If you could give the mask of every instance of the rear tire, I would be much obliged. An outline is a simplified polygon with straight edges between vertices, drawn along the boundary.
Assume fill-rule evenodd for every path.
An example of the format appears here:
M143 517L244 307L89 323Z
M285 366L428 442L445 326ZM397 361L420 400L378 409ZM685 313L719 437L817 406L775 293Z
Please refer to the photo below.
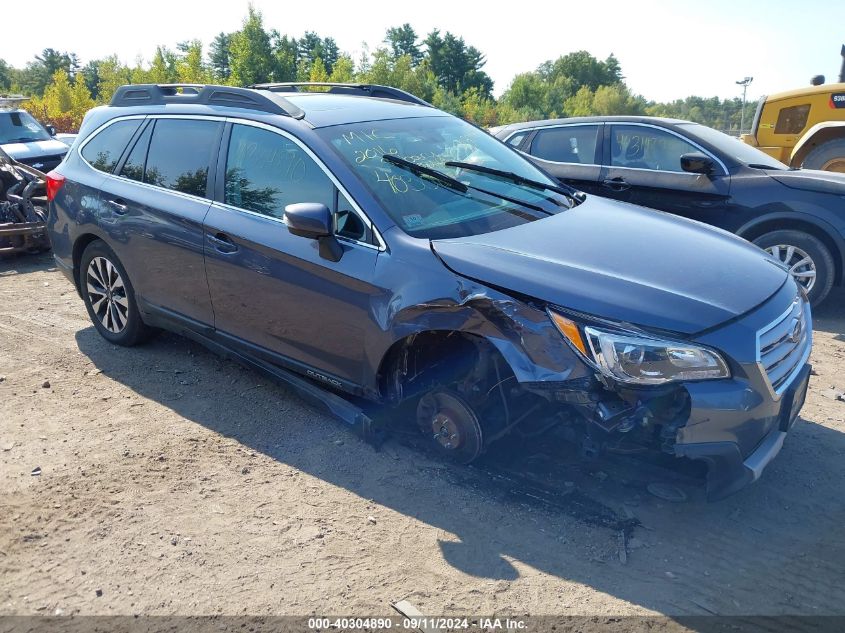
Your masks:
M125 269L116 254L102 240L95 240L88 245L82 255L80 262L80 287L86 308L93 324L103 338L114 344L124 346L134 346L148 339L155 332L143 322L135 299L134 290Z
M834 260L829 250L818 238L805 232L797 230L776 230L756 238L753 243L764 250L789 267L796 281L807 290L810 303L815 307L825 299L833 286L835 271Z
M812 169L830 171L841 173L845 173L845 138L829 140L812 149L805 158L801 166L806 169Z

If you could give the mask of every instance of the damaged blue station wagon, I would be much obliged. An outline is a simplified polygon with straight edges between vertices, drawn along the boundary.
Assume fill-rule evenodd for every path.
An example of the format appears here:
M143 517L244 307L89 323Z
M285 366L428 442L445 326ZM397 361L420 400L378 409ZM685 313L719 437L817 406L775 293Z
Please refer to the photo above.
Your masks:
M442 454L467 463L519 425L565 425L591 455L631 442L652 451L706 462L709 498L724 497L757 478L779 450L804 401L810 371L811 319L807 298L784 267L757 248L730 234L698 223L593 196L562 186L506 145L473 126L397 89L366 85L321 85L321 92L304 92L301 84L271 84L252 87L134 85L119 88L110 105L91 110L67 159L48 177L49 231L57 263L74 283L102 337L121 346L140 343L157 327L173 330L280 377L308 392L321 385L322 399L342 415L348 413L337 393L355 394L385 405L414 404L418 425Z

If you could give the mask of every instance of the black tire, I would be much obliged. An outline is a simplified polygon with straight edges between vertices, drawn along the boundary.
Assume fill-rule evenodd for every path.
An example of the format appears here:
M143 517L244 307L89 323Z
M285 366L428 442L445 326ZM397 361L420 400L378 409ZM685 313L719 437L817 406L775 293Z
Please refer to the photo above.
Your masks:
M87 246L81 257L79 274L82 296L90 318L95 327L103 338L114 344L129 347L144 342L155 332L143 322L134 295L134 290L125 269L116 254L102 240L95 240Z
M833 258L827 247L816 237L800 230L777 230L765 234L753 240L754 244L771 253L777 246L793 247L807 255L812 261L812 266L815 270L815 281L809 289L808 296L812 306L817 306L826 298L834 283L835 267ZM807 277L801 276L800 272L807 272L807 266L796 268L796 281L807 287ZM791 266L804 258L794 254L789 263L783 262ZM787 253L781 249L776 255L782 262Z
M805 158L801 166L806 169L827 170L836 172L845 173L845 138L839 138L826 141L810 151Z

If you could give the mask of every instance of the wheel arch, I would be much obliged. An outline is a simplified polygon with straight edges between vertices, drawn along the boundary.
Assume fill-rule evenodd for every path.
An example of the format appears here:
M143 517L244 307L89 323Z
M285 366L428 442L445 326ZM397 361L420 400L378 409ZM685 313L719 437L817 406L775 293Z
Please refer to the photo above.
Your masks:
M462 368L472 372L481 354L488 353L499 362L500 370L515 376L514 368L493 340L480 334L451 329L426 329L409 334L395 341L382 356L377 373L377 386L380 397L387 402L395 402L407 396L405 389L408 384L418 378L422 379L423 372L428 370L417 365L430 363L433 359L452 358L470 353L477 354L472 366L445 369L460 372Z
M77 237L74 242L72 251L73 273L74 282L78 295L82 296L81 282L82 278L80 269L82 256L86 248L93 242L97 240L102 240L101 236L93 233L85 233Z
M752 241L767 233L778 230L796 230L803 231L819 239L829 250L833 259L835 267L834 286L843 285L843 272L845 268L845 253L835 238L835 230L824 222L813 218L805 217L797 218L792 215L773 215L756 219L737 230L737 235L747 240Z
M800 167L807 156L811 151L820 145L831 140L845 138L845 121L827 121L815 125L803 135L798 143L794 147L790 157L790 165L796 167Z

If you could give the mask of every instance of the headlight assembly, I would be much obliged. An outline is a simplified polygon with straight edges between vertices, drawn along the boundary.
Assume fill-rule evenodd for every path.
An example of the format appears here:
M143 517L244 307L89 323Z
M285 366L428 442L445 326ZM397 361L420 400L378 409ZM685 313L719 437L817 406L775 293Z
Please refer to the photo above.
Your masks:
M685 342L666 340L625 331L619 331L591 326L580 326L573 321L553 311L548 311L552 320L569 343L595 365L605 376L621 382L644 385L656 385L670 382L714 379L730 377L730 372L724 359L715 351L701 346Z

